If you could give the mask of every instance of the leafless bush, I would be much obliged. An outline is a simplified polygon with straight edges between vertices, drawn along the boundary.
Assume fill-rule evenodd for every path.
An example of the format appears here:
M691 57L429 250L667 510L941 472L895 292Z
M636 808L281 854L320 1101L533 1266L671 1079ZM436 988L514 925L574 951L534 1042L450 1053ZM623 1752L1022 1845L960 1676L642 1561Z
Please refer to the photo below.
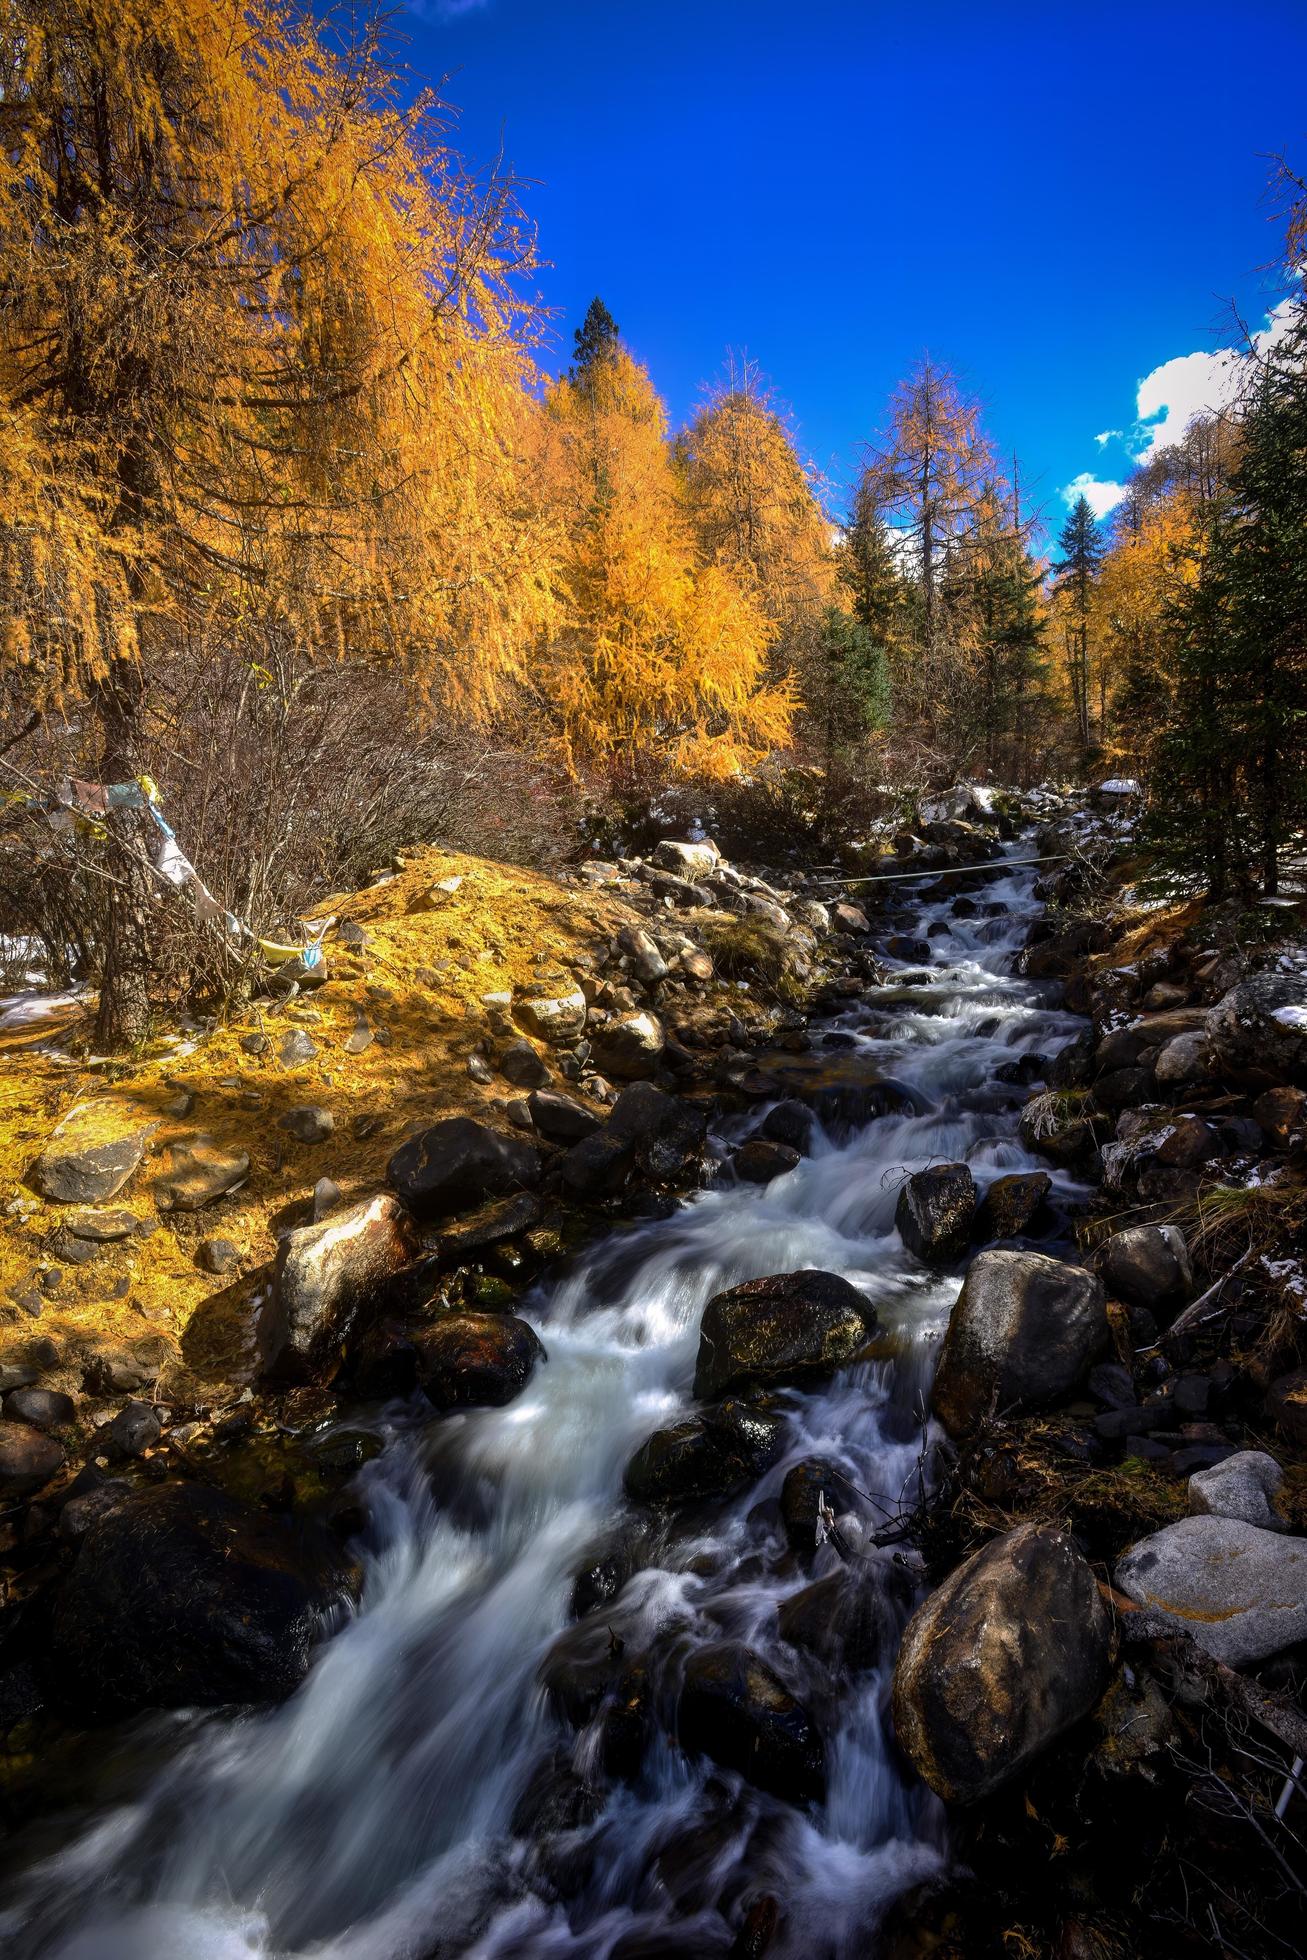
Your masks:
M216 899L261 936L293 937L295 916L330 892L362 884L403 846L433 842L522 863L555 863L577 848L577 811L530 724L521 720L474 732L414 699L397 673L357 665L315 666L271 632L250 644L165 660L158 671L145 758L180 846ZM114 845L83 825L70 832L52 831L43 809L10 801L0 818L0 934L21 965L35 959L54 982L95 971L106 893L115 874ZM161 882L153 936L156 1000L219 999L240 987L246 964L218 928L199 923L189 896L172 894ZM98 765L87 730L76 716L48 717L29 729L26 706L13 682L0 744L5 791L48 799L64 775L96 780Z

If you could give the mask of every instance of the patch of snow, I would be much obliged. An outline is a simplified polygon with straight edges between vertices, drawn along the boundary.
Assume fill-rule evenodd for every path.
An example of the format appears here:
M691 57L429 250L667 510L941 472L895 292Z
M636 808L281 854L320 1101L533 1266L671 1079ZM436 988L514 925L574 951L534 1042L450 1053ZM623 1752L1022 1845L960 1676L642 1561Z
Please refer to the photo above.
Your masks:
M1274 1010L1272 1018L1281 1025L1298 1031L1307 1031L1307 1007L1284 1006Z

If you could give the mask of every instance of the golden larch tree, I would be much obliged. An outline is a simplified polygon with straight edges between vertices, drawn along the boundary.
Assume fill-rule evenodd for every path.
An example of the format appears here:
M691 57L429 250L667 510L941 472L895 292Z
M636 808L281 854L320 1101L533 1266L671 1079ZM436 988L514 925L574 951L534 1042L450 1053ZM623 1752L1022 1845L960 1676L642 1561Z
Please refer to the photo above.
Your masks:
M282 0L25 0L0 15L0 124L0 604L9 659L23 661L37 704L88 702L99 722L102 780L135 779L151 767L150 685L161 651L258 616L280 619L308 652L407 661L419 683L476 713L515 678L523 645L547 615L550 584L516 488L514 462L531 408L514 275L530 258L503 184L477 190L445 143L436 99L405 94L373 24L349 34ZM98 1033L106 1043L138 1038L148 1019L150 831L140 811L111 817L116 844Z

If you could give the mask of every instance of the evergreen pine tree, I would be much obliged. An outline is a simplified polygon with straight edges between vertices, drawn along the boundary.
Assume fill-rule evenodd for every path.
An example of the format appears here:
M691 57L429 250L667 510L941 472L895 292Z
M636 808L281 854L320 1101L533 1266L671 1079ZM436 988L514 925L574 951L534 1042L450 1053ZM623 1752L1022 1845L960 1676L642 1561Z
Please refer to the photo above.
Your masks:
M1069 676L1079 735L1084 748L1089 746L1090 665L1089 661L1090 615L1093 587L1106 553L1102 532L1083 493L1073 508L1057 542L1062 556L1054 571L1054 588L1066 601L1069 616L1068 633Z
M574 385L584 387L596 364L612 357L619 347L619 329L617 323L602 300L597 295L589 304L582 325L574 331L574 357L569 376Z

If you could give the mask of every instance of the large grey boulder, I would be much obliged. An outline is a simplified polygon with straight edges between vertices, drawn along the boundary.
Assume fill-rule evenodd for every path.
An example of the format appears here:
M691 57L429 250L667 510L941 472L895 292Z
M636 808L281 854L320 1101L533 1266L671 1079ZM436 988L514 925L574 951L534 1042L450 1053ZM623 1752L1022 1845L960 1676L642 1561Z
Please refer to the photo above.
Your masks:
M947 1265L962 1257L968 1245L977 1209L977 1192L971 1170L964 1162L934 1165L909 1176L900 1189L894 1220L906 1247L929 1265Z
M952 1309L939 1360L932 1397L933 1411L952 1435L966 1434L991 1413L1046 1406L1076 1386L1107 1342L1109 1333L1103 1282L1090 1273L1035 1252L994 1248L979 1253L969 1266L960 1296Z
M1205 1023L1208 1041L1217 1065L1235 1073L1250 1072L1307 1084L1307 965L1288 963L1245 977L1212 1008Z
M1175 1087L1200 1082L1211 1075L1211 1064L1207 1036L1201 1031L1177 1035L1167 1042L1157 1055L1154 1072L1157 1085L1165 1087Z
M708 839L697 842L664 839L657 844L651 854L651 862L662 869L688 877L715 869L720 860L720 854L715 844Z
M1116 1565L1113 1583L1130 1599L1171 1619L1219 1661L1235 1667L1252 1665L1307 1637L1307 1541L1226 1516L1189 1516L1137 1542Z
M957 1568L914 1614L905 1631L894 1675L893 1708L898 1741L922 1779L950 1803L974 1803L1012 1780L1027 1764L1095 1706L1107 1681L1111 1652L1111 1619L1090 1567L1067 1536L1052 1526L1028 1523L992 1541Z
M1193 1284L1192 1264L1183 1234L1174 1225L1143 1225L1131 1227L1112 1235L1099 1250L1094 1263L1110 1292L1130 1305L1158 1314L1176 1310L1190 1295Z
M77 1105L62 1118L33 1166L30 1180L43 1197L55 1202L97 1206L124 1188L141 1162L147 1142L157 1126L106 1100Z
M341 1346L384 1297L387 1287L420 1253L420 1238L409 1214L390 1194L379 1195L286 1234L279 1244L272 1297L260 1325L260 1338L267 1366L298 1371L316 1369L338 1356Z
M534 1187L539 1182L540 1164L536 1150L524 1140L494 1130L470 1117L448 1117L407 1139L390 1159L386 1181L418 1218L436 1218L521 1189Z
M1274 1458L1264 1451L1248 1450L1235 1453L1216 1464L1195 1472L1188 1482L1188 1508L1193 1515L1211 1515L1239 1520L1266 1529L1284 1532L1289 1527L1276 1501L1284 1483L1284 1472Z
M864 1345L877 1324L873 1306L848 1281L832 1273L810 1270L749 1280L714 1297L703 1310L693 1392L700 1398L717 1398L748 1383L769 1386L820 1379L851 1360Z

